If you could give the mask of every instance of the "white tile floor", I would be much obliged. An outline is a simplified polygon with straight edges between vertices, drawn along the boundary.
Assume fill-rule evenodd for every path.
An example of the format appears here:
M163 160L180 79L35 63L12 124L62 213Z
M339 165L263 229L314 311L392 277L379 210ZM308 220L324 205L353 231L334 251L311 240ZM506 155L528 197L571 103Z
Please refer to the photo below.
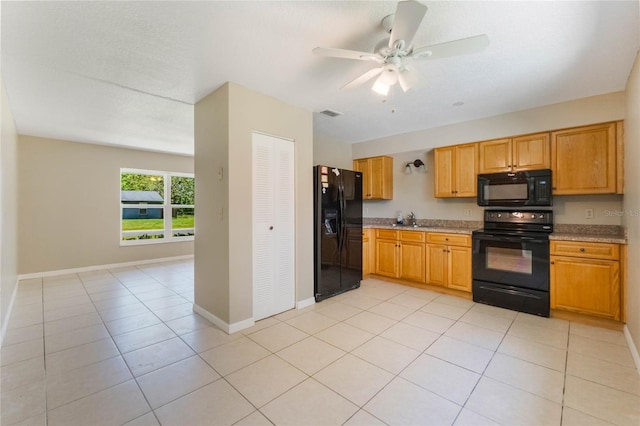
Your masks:
M369 425L398 424L421 425L531 425L640 424L640 380L622 333L554 319L546 319L474 303L468 300L370 279L359 289L300 310L293 310L259 322L255 327L229 336L192 312L193 263L185 261L21 281L0 360L2 425L228 425Z

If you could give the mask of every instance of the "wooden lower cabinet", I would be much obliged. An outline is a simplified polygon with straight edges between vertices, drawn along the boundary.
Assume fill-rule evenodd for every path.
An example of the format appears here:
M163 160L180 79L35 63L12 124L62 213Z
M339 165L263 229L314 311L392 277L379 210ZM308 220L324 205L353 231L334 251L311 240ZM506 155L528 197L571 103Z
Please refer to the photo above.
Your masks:
M422 283L425 283L425 243L401 241L400 244L400 259L399 278Z
M386 276L392 278L398 278L421 283L425 283L425 233L418 231L400 231L377 229L376 234L375 245L376 249L375 256L375 273L379 275Z
M469 236L459 235L437 234L432 237L432 234L428 234L427 241L433 241L436 243L427 243L427 274L426 279L427 283L464 291L471 292L471 242ZM466 246L455 246L438 243L444 241L450 238L457 242L462 241Z
M471 247L464 247L450 246L447 269L448 273L448 282L447 287L468 292L472 292L472 256Z
M399 257L398 242L397 240L391 240L383 239L378 236L376 240L375 272L379 275L395 278L398 278L398 261Z
M621 286L619 252L618 244L551 241L550 290L551 308L591 315L614 320L621 321Z

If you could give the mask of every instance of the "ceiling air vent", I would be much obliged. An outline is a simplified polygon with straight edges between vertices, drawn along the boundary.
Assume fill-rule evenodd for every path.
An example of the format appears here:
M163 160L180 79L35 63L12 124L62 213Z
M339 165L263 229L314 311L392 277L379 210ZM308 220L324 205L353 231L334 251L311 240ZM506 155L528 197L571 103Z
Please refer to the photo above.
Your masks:
M342 115L344 113L329 109L327 109L325 110L320 112L320 114L322 114L332 118L335 117Z

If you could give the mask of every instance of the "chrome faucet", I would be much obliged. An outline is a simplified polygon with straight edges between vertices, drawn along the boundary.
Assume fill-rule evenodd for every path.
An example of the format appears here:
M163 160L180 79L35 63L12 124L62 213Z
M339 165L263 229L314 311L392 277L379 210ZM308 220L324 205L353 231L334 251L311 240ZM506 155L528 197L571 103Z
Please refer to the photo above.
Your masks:
M416 227L417 226L416 217L414 213L415 212L410 212L410 213L408 216L408 220L412 226Z

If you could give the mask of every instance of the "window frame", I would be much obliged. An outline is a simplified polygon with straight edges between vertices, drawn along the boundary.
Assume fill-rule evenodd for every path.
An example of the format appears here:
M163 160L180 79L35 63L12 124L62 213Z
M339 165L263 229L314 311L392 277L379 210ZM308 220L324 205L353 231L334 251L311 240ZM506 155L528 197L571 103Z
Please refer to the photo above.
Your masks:
M175 172L129 168L120 168L118 199L120 200L119 207L119 234L120 246L129 246L153 244L158 244L189 241L193 241L195 238L196 227L195 226L195 204L188 205L184 204L171 204L171 177L182 177L193 178L195 183L195 177L194 173ZM163 238L142 239L128 240L123 240L123 213L125 208L140 209L163 209ZM163 187L164 191L162 204L150 204L146 203L138 204L126 204L122 203L121 195L122 187L122 174L133 174L161 176L164 183ZM174 236L172 218L173 208L190 208L194 210L194 223L192 236Z

